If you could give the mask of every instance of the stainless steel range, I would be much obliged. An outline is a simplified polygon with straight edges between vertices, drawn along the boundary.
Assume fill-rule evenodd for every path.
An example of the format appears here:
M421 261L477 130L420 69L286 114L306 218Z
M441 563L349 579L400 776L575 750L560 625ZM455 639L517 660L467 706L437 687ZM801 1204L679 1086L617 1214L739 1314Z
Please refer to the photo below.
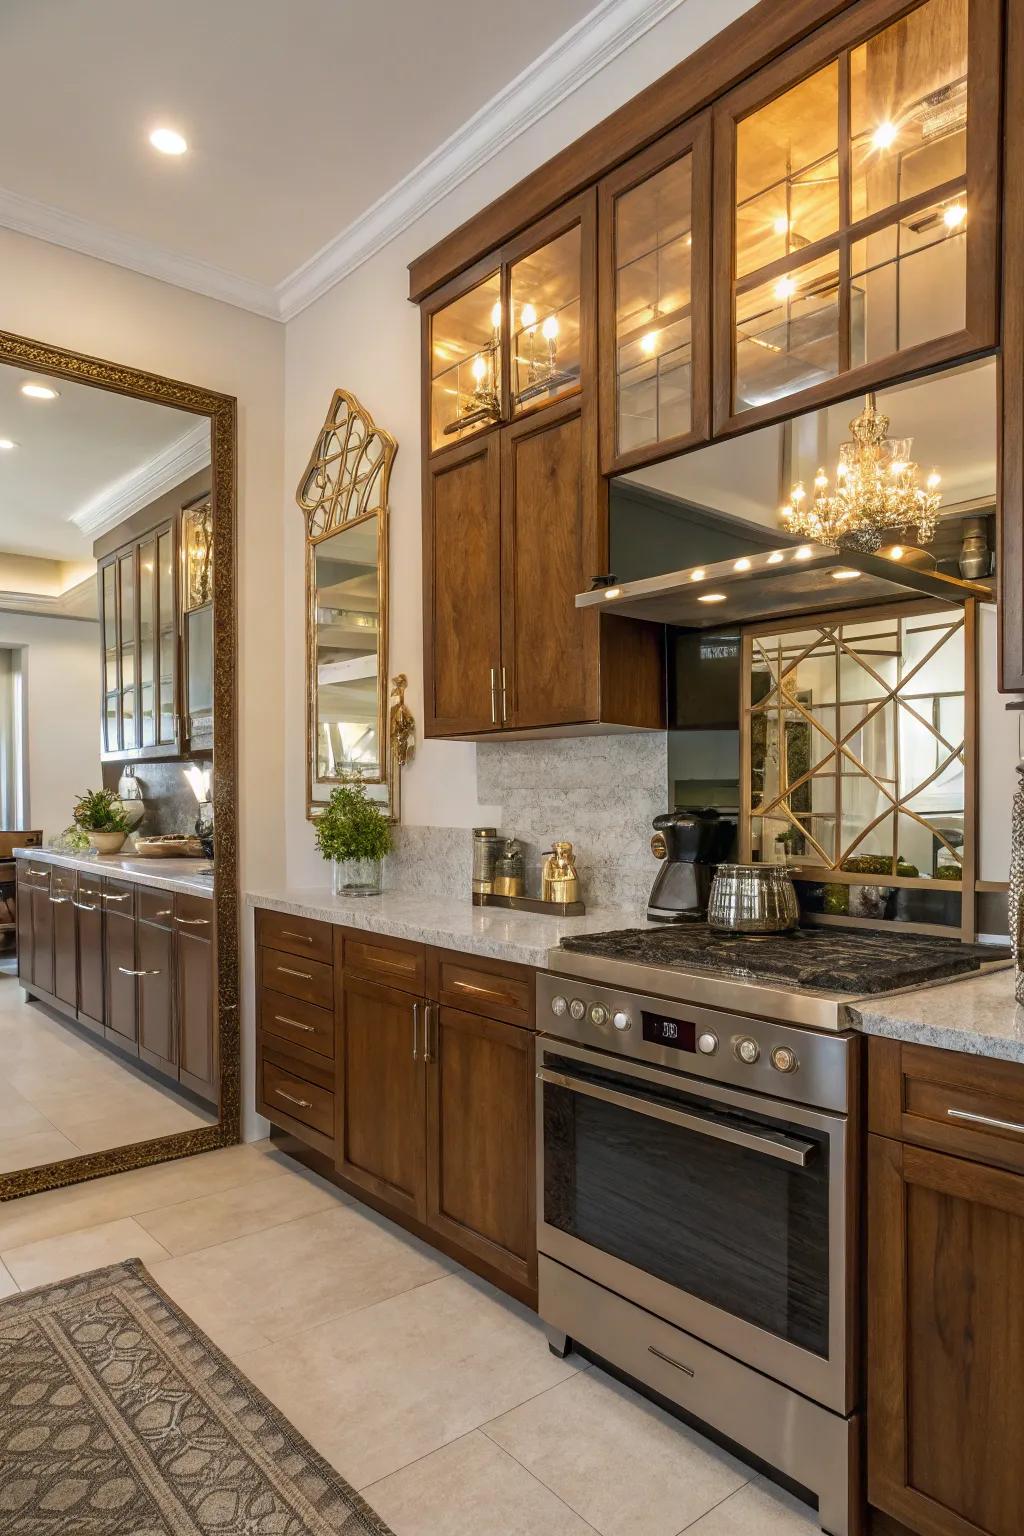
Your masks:
M539 1310L557 1352L577 1342L815 1494L822 1528L833 1536L848 1536L857 1528L860 1371L857 1345L859 1242L860 1037L844 1027L846 1002L872 987L881 957L837 944L849 934L735 942L723 953L717 936L679 927L583 937L549 953L549 971L538 975ZM965 945L910 945L886 935L889 982L910 984L979 967L985 953L967 958ZM826 974L833 987L801 986Z

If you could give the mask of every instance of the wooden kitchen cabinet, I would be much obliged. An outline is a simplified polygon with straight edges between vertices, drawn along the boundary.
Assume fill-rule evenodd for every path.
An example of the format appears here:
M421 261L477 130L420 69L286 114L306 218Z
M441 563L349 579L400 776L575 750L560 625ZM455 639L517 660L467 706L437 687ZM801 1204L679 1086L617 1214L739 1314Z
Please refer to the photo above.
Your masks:
M134 885L105 878L102 886L105 990L104 1031L107 1041L134 1055L138 1055L138 1030L136 974L137 969L134 900Z
M32 961L31 976L33 984L44 992L54 994L54 909L51 903L51 872L48 866L37 867L31 889L32 937Z
M182 1084L196 1094L214 1104L219 1103L219 1067L216 1032L213 904L208 898L175 894L173 908L175 928L174 949L176 970L175 989L178 1029L178 1075Z
M1018 1536L1024 1528L1024 1484L1019 1471L1019 1444L1024 1428L1024 1313L1016 1301L1024 1257L1024 1179L1020 1129L1024 1126L1024 1069L1020 1065L872 1039L869 1054L867 1361L868 1371L868 1490L870 1503L919 1536Z
M102 882L99 877L79 873L77 880L76 909L78 952L78 1021L99 1033L103 1033L105 1010Z
M432 1228L529 1289L536 1286L536 1242L534 1204L534 1036L528 1029L431 1003L427 1020L427 1221Z
M338 1172L408 1216L423 1220L426 1211L425 1104L423 1042L426 1002L396 988L345 976L342 985L342 1012L340 1032Z
M77 883L75 871L53 867L49 896L53 937L53 994L74 1011L78 1006L78 940L75 903Z
M102 648L102 755L105 760L152 758L178 755L182 746L179 698L180 681L176 519L170 519L142 533L100 560L98 575Z
M140 1058L166 1075L177 1077L179 1073L177 1025L175 1003L175 937L172 925L171 898L163 893L141 893L137 926L138 1012L138 1041ZM161 904L142 905L143 894L159 896ZM167 912L167 917L157 916L157 912Z

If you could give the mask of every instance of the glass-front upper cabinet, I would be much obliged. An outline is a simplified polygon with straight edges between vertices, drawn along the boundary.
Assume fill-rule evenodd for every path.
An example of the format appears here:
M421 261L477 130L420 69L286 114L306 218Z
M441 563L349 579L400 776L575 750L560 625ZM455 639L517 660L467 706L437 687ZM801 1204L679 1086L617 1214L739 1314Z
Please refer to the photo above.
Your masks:
M716 205L715 312L715 430L719 431L791 413L795 403L818 403L997 343L996 295L999 54L999 0L930 0L865 36L859 6L738 88L715 110Z
M180 750L178 703L178 623L174 579L175 544L172 524L162 524L104 558L99 571L100 623L103 657L101 748L105 758L144 758L170 755Z
M661 140L604 179L600 189L600 290L602 470L608 473L663 456L709 437L710 357L709 227L710 211L710 117L705 114Z
M580 391L593 374L595 341L595 199L592 192L568 204L442 290L424 309L424 342L431 453L437 453L488 428L545 407Z

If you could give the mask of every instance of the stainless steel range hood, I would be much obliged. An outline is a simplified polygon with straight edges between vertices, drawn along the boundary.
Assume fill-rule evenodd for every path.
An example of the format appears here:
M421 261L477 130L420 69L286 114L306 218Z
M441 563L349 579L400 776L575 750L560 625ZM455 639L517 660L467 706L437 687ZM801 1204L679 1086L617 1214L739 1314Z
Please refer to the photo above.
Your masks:
M880 555L841 553L822 545L808 544L771 550L579 593L575 600L578 609L596 608L628 617L696 629L782 618L886 602L926 598L955 606L971 598L992 601L991 588Z

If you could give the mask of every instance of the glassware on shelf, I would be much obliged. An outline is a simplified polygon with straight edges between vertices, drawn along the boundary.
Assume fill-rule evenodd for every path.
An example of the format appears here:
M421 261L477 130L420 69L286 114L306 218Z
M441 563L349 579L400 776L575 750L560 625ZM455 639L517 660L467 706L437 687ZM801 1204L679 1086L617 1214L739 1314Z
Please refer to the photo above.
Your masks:
M431 449L438 450L500 419L502 408L502 314L500 273L497 271L432 316L430 327Z
M510 309L513 407L516 413L542 402L547 403L579 387L581 363L581 230L577 224L555 239L512 264L510 272Z

